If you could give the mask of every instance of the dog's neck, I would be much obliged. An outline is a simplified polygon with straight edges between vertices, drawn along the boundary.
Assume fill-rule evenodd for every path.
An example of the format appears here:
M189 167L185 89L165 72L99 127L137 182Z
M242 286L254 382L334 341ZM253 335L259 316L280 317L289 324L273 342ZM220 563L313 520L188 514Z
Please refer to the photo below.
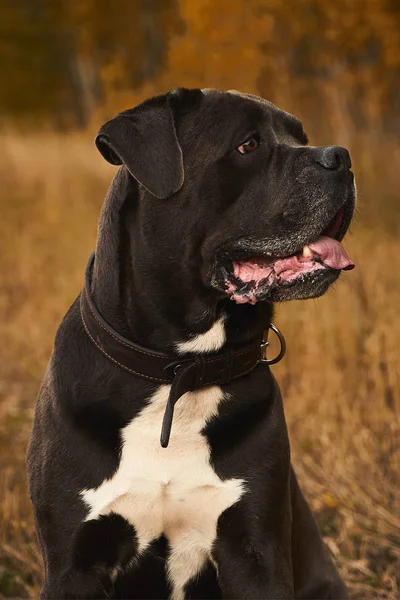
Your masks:
M175 248L157 261L157 250L161 241L157 239L157 232L151 231L142 207L148 199L140 198L137 184L123 166L114 178L103 207L99 225L96 257L92 280L92 291L95 303L105 320L122 335L144 346L166 352L215 352L225 347L245 344L257 338L269 325L272 315L272 305L263 303L255 306L245 305L239 306L215 292L199 285L199 275L188 267L183 269L178 268L186 259L181 253L178 240ZM173 273L166 272L165 265L171 266L174 262L178 266Z

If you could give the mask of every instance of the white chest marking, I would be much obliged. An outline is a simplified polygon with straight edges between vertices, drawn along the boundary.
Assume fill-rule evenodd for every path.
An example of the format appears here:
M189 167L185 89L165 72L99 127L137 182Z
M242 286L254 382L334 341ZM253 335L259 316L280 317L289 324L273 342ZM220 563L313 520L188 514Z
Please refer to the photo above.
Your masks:
M209 330L204 333L198 335L187 341L176 344L177 351L182 354L193 352L194 353L201 353L214 352L220 349L224 344L226 340L226 333L224 323L226 316L222 315L212 326Z
M98 488L84 490L80 493L90 510L85 520L97 518L112 511L123 515L135 528L139 544L139 552L143 552L149 544L163 534L167 537L170 547L168 563L168 575L173 587L172 600L182 600L184 596L183 586L193 577L197 575L211 554L218 519L223 511L238 501L245 490L243 479L221 480L210 465L210 449L206 439L201 432L206 423L218 413L218 405L223 399L222 390L216 386L185 394L176 404L169 448L161 448L159 440L161 425L170 386L164 385L158 389L142 412L127 425L122 432L123 445L119 467L112 478L103 482Z

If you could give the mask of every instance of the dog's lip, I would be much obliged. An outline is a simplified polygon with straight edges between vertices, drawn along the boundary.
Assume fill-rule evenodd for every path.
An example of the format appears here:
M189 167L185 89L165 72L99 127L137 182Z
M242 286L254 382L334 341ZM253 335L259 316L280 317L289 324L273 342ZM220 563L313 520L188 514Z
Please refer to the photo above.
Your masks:
M330 237L337 240L336 236L338 235L344 220L345 210L344 206L339 208L339 209L328 224L326 228L322 231L321 236Z
M303 249L313 243L321 236L332 238L337 241L341 240L347 228L343 231L343 224L346 218L346 205L342 205L334 214L328 222L324 229L317 235L304 237L303 242L294 246L288 248L281 252L271 252L267 249L259 248L254 243L254 247L244 248L237 245L226 248L221 251L218 256L217 261L221 265L226 265L237 261L241 261L259 258L261 260L269 259L274 261L290 257L302 253Z

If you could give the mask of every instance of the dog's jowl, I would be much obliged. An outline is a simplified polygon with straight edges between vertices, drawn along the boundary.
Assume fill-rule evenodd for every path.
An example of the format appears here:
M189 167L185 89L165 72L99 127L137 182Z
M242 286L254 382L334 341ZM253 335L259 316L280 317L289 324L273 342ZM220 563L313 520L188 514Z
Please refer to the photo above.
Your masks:
M263 341L272 324L273 302L321 296L343 271L355 266L340 243L353 217L355 194L350 158L344 147L311 147L300 121L261 98L240 93L180 88L124 112L102 126L95 142L106 161L120 166L102 208L96 250L88 262L83 290L66 315L57 332L52 357L39 394L28 458L30 489L45 568L42 598L154 598L343 599L348 595L322 541L291 467L289 444L281 397L271 372Z

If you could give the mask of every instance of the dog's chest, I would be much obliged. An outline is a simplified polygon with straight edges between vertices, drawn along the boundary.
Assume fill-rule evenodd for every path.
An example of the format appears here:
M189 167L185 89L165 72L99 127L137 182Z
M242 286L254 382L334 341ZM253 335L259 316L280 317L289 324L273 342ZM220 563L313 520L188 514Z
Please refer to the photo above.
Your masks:
M82 496L89 508L88 520L113 512L121 514L135 527L140 553L163 533L169 541L170 550L168 573L174 589L173 598L180 598L185 583L197 574L211 554L212 545L215 538L218 518L223 511L238 501L243 492L243 479L221 480L210 465L210 449L206 438L200 433L207 422L218 413L218 406L223 398L221 388L213 387L185 394L176 405L169 448L161 448L159 441L162 420L170 386L161 386L151 399L148 405L122 432L123 445L119 467L112 478L103 482L98 488L83 491Z

